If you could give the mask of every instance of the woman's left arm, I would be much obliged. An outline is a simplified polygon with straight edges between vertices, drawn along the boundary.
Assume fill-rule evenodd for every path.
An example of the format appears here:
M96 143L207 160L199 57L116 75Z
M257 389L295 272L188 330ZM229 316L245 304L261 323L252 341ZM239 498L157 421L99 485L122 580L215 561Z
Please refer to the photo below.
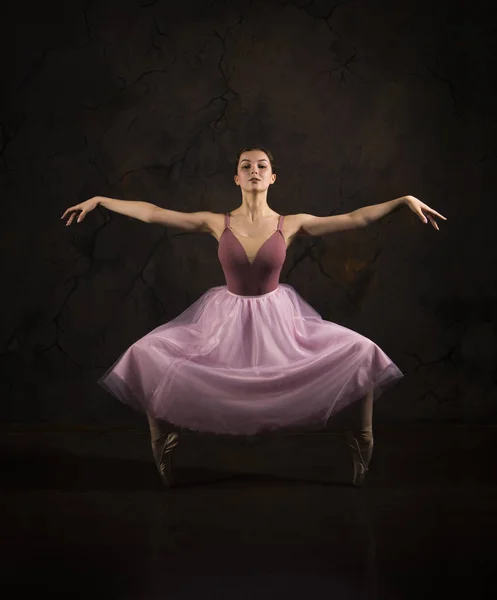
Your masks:
M413 196L408 195L386 202L370 206L366 206L349 213L356 221L359 226L366 226L380 219L403 206L408 206L414 213L418 215L422 222L427 223L429 220L435 229L439 230L435 217L446 220L448 219Z

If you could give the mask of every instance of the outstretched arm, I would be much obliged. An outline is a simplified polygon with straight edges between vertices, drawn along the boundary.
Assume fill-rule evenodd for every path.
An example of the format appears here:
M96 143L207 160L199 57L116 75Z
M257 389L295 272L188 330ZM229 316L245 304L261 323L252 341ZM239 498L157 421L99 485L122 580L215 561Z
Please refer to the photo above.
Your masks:
M409 195L379 204L363 207L351 213L364 227L382 218L392 212L403 206L408 206L426 224L429 220L435 229L440 230L434 218L436 216L442 219L447 220L444 216L439 213L413 196Z
M190 232L207 232L212 230L212 221L214 214L207 211L202 211L191 213L187 213L161 208L148 202L124 200L96 196L90 199L69 208L62 215L61 219L69 216L65 226L71 225L75 218L77 223L81 222L86 216L90 212L98 206L102 206L114 212L148 223L154 223Z
M382 203L361 208L346 214L322 217L306 214L299 214L300 230L312 236L319 236L331 233L364 227L380 219L401 207L408 206L425 224L429 220L435 229L440 230L434 218L436 216L446 220L446 218L413 196L404 196L393 200Z
M143 201L123 200L99 196L97 197L99 205L111 211L139 220L145 222L149 222L150 216L156 207L156 205Z
M150 216L157 207L147 202L122 200L98 196L96 196L71 207L66 210L61 217L62 220L68 216L66 226L70 226L77 216L76 222L81 222L86 216L90 212L100 205L110 210L145 222L149 222Z

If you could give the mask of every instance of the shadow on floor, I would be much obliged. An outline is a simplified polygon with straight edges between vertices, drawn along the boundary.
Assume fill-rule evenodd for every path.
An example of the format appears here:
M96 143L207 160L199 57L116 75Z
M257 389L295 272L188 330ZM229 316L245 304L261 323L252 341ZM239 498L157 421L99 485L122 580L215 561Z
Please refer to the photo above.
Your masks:
M0 460L0 467L2 474L0 481L0 490L73 490L90 491L99 490L120 491L145 490L156 491L165 490L152 459L146 462L142 460L91 456L80 456L61 450L48 452L40 449L35 454L25 451L10 455L4 451ZM340 485L351 485L345 479L335 480L321 468L320 474L316 468L307 474L301 472L299 477L283 476L276 473L261 473L253 472L235 473L220 469L205 467L183 466L174 468L175 487L194 487L198 485L218 484L223 482L232 485L251 483L291 484Z
M468 430L395 431L379 434L372 472L364 488L325 483L335 455L328 437L267 439L252 443L186 438L177 462L178 487L166 491L156 471L147 437L128 433L47 435L19 434L1 437L1 556L3 574L0 586L6 597L48 593L51 597L129 600L189 600L193 598L251 600L327 597L336 600L411 600L447 597L495 598L496 591L497 484L494 463L497 440L493 429Z

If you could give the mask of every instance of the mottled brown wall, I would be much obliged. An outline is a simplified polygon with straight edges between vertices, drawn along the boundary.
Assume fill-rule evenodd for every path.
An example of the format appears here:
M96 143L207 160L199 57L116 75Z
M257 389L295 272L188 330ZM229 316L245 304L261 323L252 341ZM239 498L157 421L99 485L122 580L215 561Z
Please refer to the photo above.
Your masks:
M176 316L207 289L224 283L214 239L206 234L187 235L97 209L81 224L66 228L58 218L68 206L94 195L143 200L176 210L225 212L240 205L239 191L232 182L232 158L239 146L261 142L272 149L280 167L278 183L270 189L269 203L277 212L329 215L411 193L450 218L437 233L406 208L363 230L318 238L300 239L289 250L281 281L291 284L323 317L356 330L379 344L407 375L377 406L377 420L496 420L496 280L493 207L495 203L495 40L492 20L483 3L409 1L308 2L107 1L43 3L28 9L19 2L2 21L2 78L0 159L2 199L2 343L1 418L4 422L97 423L141 423L141 417L104 392L95 381L127 346L156 326Z

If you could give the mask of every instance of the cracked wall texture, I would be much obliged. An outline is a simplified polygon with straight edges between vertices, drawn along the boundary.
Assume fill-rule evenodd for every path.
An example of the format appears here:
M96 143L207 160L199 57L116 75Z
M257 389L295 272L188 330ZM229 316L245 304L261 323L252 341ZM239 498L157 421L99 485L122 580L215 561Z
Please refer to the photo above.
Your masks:
M0 145L3 253L1 420L7 422L136 424L144 418L105 393L95 381L132 342L177 315L209 288L224 283L214 238L206 234L184 234L97 209L83 223L66 228L59 217L67 207L95 195L147 201L173 210L226 212L239 206L241 198L232 180L232 162L238 147L262 143L274 151L280 174L269 195L269 205L279 213L336 214L411 193L449 218L438 233L405 208L360 231L297 240L290 248L280 281L290 284L325 318L355 330L374 340L399 365L406 377L377 404L376 420L497 421L495 222L491 219L495 201L495 26L484 3L392 1L189 1L105 1L46 2L36 6L10 5L11 16L2 20L2 82Z

